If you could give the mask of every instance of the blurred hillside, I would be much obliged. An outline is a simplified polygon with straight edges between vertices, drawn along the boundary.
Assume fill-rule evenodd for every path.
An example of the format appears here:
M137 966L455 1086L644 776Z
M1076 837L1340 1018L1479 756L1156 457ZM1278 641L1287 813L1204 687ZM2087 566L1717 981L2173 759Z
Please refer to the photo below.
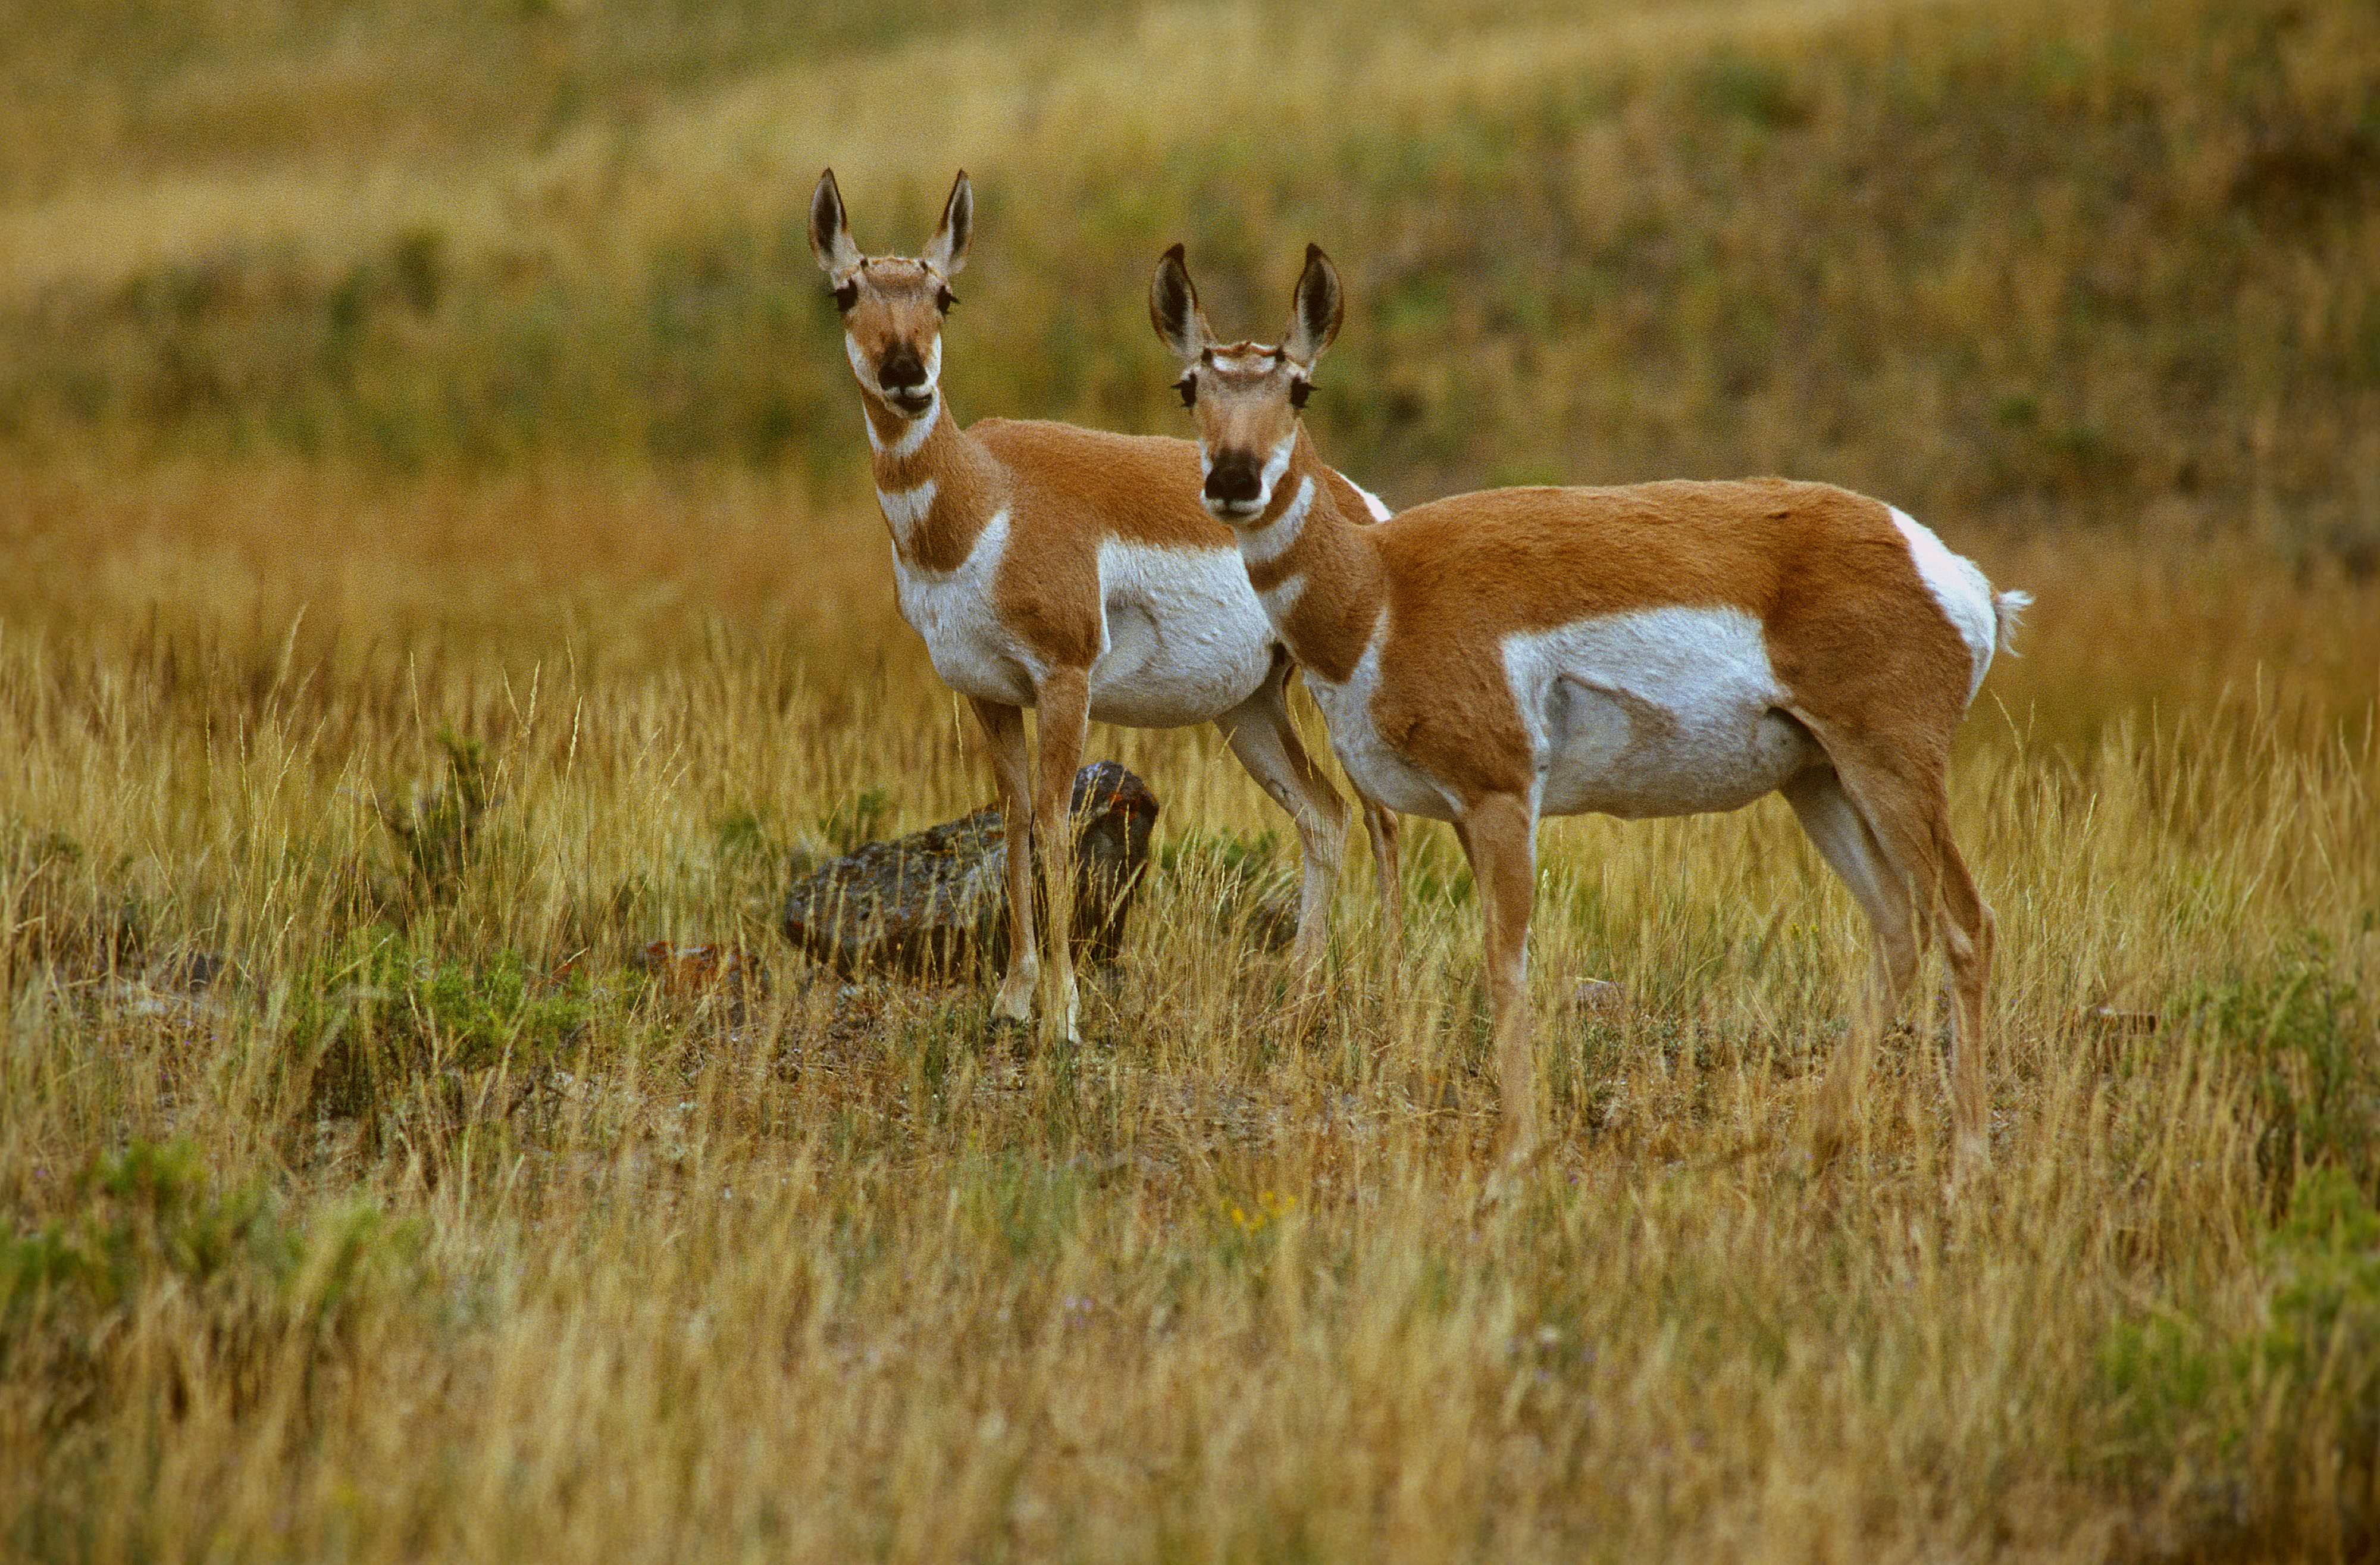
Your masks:
M2184 541L2236 528L2361 575L2380 553L2380 9L2274 0L1490 5L1198 4L1135 8L684 0L409 0L361 11L320 0L10 5L0 67L0 442L26 455L96 450L131 461L276 455L396 470L591 461L783 468L831 505L864 491L853 390L799 222L817 169L837 167L865 247L914 249L957 165L976 176L978 240L953 326L948 381L961 413L1069 417L1127 431L1180 431L1142 302L1161 246L1184 238L1220 330L1273 335L1303 243L1323 242L1347 274L1351 318L1313 406L1325 448L1399 503L1479 482L1788 470L1882 491L1938 522L2113 523Z

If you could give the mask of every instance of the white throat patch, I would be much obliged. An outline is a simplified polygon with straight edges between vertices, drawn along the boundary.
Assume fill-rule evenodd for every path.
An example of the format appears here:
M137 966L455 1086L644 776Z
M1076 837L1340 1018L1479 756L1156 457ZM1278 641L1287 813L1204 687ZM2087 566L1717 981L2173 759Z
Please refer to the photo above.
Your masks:
M937 395L927 410L913 419L895 440L887 442L878 435L872 419L864 418L870 444L873 451L896 462L904 462L914 456L926 442L938 423L941 413L940 402Z
M1314 498L1314 479L1310 476L1302 479L1299 490L1281 515L1264 525L1236 532L1243 559L1250 566L1261 566L1277 559L1293 544L1301 532Z
M895 491L878 491L880 508L899 544L905 548L914 533L930 512L936 492L935 480L928 479L912 489Z

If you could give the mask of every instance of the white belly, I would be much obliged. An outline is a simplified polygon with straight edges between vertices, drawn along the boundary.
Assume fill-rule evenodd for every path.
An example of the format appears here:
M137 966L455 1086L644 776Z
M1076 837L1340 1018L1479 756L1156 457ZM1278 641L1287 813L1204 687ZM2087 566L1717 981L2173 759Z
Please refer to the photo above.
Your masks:
M1269 670L1275 636L1254 595L1236 549L1164 550L1111 540L1101 546L1102 651L1091 669L1091 718L1134 727L1173 727L1212 721L1248 698ZM1002 625L994 609L994 582L1011 529L1004 509L987 523L965 562L947 574L920 570L895 558L896 594L904 616L924 639L937 674L959 694L1012 706L1033 707L1047 661Z
M965 562L948 573L922 570L905 564L895 550L895 591L903 616L923 638L937 673L955 692L980 699L1017 707L1032 706L1042 661L1002 625L994 611L993 581L1010 533L1008 516L1003 508L984 528Z
M1788 698L1774 676L1758 620L1739 610L1671 607L1591 618L1553 630L1510 637L1503 646L1505 668L1535 755L1542 815L1600 813L1633 818L1731 810L1763 796L1825 758L1807 730L1779 709Z
M1248 582L1237 548L1173 550L1109 540L1099 549L1103 603L1102 650L1091 672L1093 719L1135 727L1174 727L1211 721L1237 706L1258 687L1271 665L1275 635Z

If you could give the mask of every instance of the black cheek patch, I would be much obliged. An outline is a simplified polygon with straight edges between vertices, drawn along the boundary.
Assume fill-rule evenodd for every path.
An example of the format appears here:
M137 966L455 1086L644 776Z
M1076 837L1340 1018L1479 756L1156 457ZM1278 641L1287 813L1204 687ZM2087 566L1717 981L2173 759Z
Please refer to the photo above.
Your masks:
M1196 398L1196 382L1194 377L1186 375L1174 383L1173 388L1180 394L1183 405L1185 408L1195 406Z
M858 290L856 281L846 281L832 291L836 306L840 311L847 311L855 306L858 296Z
M1289 401L1293 409L1302 410L1306 405L1311 390L1311 382L1301 379L1293 381L1288 395Z
M946 315L958 302L957 297L946 286L939 288L936 300L939 310Z

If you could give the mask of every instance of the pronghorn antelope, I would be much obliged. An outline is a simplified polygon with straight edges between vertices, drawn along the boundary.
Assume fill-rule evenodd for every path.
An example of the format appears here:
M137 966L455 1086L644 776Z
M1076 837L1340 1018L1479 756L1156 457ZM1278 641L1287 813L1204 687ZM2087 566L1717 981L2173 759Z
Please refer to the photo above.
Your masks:
M1954 731L2028 597L1993 591L1981 571L1899 509L1831 486L1776 479L1486 491L1419 505L1377 526L1356 527L1299 419L1317 359L1335 337L1344 307L1335 268L1311 246L1281 346L1213 340L1177 244L1152 279L1151 321L1184 368L1179 388L1200 427L1205 506L1236 531L1250 583L1327 717L1333 747L1365 801L1453 823L1479 890L1507 1154L1535 1144L1537 1114L1524 975L1539 817L1594 812L1633 818L1730 810L1781 791L1820 854L1848 885L1876 931L1876 1005L1821 1094L1820 1140L1839 1135L1879 1034L1911 982L1939 906L1956 997L1953 1106L1962 1159L1987 1153L1982 1036L1995 927L1949 833L1945 770Z
M855 243L832 169L817 184L809 212L809 242L834 291L850 365L859 383L880 507L891 532L899 605L943 681L970 702L989 742L1006 823L1011 964L993 1007L997 1019L1028 1021L1041 977L1026 843L1038 837L1048 922L1051 1018L1074 1037L1078 1002L1069 944L1073 887L1067 804L1090 720L1149 728L1216 722L1233 754L1295 823L1305 864L1293 957L1299 975L1299 1012L1309 1013L1318 986L1328 916L1345 836L1345 807L1297 739L1284 699L1293 665L1250 589L1229 532L1193 500L1198 457L1188 441L1113 435L1057 423L988 419L962 431L941 394L941 330L971 239L972 187L958 174L935 232L920 257L864 256ZM1394 930L1393 819L1367 811L1390 929ZM1317 469L1356 515L1378 503L1335 473ZM1037 708L1038 769L1029 762L1021 709Z

